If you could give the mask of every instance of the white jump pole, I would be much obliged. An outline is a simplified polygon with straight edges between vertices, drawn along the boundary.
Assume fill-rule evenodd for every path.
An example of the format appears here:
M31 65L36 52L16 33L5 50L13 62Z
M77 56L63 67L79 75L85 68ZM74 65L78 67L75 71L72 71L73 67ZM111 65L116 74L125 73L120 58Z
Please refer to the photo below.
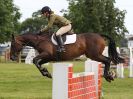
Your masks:
M33 59L36 55L35 54L35 49L30 49L30 50L27 55L25 59L25 64L33 64Z
M52 91L53 95L52 93L52 99L68 99L68 91L67 93L68 89L68 78L67 80L68 76L68 67L72 66L72 64L64 63L57 63L53 64L53 91L52 89L53 93Z
M120 78L124 78L124 70L123 63L119 63L121 64L117 64L117 77ZM117 51L120 55L120 50L118 46L117 49Z
M129 47L130 53L130 58L129 69L130 73L129 71L129 77L133 77L133 58L132 47Z
M121 64L117 64L117 77L120 78L124 78L124 68L122 62Z
M99 64L102 64L99 62L93 61L89 59L88 58L86 62L85 60L85 72L94 72L95 75L99 75L99 67L98 69ZM97 95L98 97L98 84L99 78L98 77L100 76L95 76L96 89ZM89 65L89 69L88 67Z
M100 70L101 64L97 62L95 62L87 61L85 64L85 72L77 73L73 73L72 66L74 66L70 63L54 63L53 66L53 82L52 95L52 99L98 99L99 96L100 98L101 90L101 68Z

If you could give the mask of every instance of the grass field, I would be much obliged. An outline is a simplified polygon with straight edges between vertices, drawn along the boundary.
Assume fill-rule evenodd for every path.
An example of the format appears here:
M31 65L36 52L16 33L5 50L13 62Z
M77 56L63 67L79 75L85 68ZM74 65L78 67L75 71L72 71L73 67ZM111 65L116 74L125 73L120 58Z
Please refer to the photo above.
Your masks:
M34 65L30 65L14 63L0 63L0 99L52 99L52 81L51 79L45 78L42 76ZM103 88L102 86L103 91L104 99L133 99L133 78L128 78L128 72L126 69L125 74L127 76L123 79L116 79L111 83L106 82L103 78ZM84 63L82 62L74 62L75 68L74 66L74 71L76 72L83 71L84 69L83 67ZM52 72L51 63L50 66L46 66L50 72Z

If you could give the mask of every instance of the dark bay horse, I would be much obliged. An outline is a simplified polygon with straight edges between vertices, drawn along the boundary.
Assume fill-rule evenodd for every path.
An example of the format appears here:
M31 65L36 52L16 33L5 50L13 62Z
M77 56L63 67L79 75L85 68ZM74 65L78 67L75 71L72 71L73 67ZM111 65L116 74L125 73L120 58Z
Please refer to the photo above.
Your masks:
M72 44L69 44L65 45L66 52L61 54L61 60L59 61L64 61L71 60L84 54L89 58L96 61L101 62L104 64L105 64L104 74L104 78L109 82L110 82L115 79L114 78L112 74L110 72L110 63L111 61L116 64L123 62L123 59L119 57L119 56L116 50L116 46L114 40L111 38L105 35L101 35L94 33L82 33L84 34L79 34L78 33L76 42ZM43 64L52 61L57 61L57 54L56 48L57 46L52 43L51 39L51 35L50 35L47 33L43 35L40 35L28 33L26 34L25 34L14 37L14 35L12 35L11 48L11 53L10 51L11 58L12 60L16 60L18 57L19 52L22 50L23 46L31 46L36 49L39 53L39 55L34 58L33 61L33 62L39 70L43 76L47 76L47 77L51 78L51 75L46 68L41 66ZM109 40L108 49L109 57L106 57L102 55L104 49L106 44L105 38Z

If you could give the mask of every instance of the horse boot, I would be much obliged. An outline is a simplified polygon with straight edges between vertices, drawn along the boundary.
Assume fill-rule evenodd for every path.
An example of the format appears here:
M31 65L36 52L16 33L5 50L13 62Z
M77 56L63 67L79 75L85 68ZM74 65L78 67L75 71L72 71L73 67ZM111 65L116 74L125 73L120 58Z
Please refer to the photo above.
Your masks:
M59 47L58 51L61 52L66 52L65 48L64 47L64 43L62 39L61 35L57 35L59 36L56 36L57 42L59 46Z

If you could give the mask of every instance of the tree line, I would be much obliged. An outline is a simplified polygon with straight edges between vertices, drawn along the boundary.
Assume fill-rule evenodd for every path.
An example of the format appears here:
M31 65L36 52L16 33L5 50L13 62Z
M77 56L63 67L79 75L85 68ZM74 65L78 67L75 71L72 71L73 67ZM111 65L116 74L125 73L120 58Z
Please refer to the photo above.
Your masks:
M115 0L67 0L69 3L68 9L64 9L60 12L64 13L64 16L68 18L68 19L72 21L73 28L75 33L87 33L85 32L94 33L105 34L110 36L114 38L115 40L119 42L125 35L128 31L124 24L125 14L126 16L126 11L124 10L121 11L119 8L115 7ZM41 17L40 16L40 10L36 11L32 14L32 17L27 19L22 22L19 22L20 16L21 18L21 14L19 11L19 7L13 4L13 0L0 0L0 42L3 42L8 41L12 33L18 34L30 32L33 33L37 33L41 28L43 26L47 25L47 21L45 18ZM55 27L50 31L54 31L53 32L57 30L57 27Z

